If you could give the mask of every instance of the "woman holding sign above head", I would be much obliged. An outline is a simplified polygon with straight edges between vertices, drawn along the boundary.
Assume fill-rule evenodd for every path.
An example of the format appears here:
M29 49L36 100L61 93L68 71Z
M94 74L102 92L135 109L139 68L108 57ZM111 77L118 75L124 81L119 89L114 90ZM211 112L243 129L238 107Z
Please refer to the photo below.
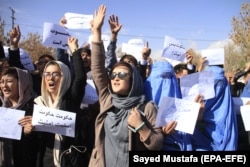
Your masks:
M0 97L2 104L2 110L9 108L22 111L26 117L30 117L33 112L33 106L32 87L32 81L30 73L28 71L13 67L10 67L3 70L0 77L0 86L1 92ZM37 134L34 132L27 134L27 130L32 128L30 123L20 122L20 125L24 127L24 129L21 134L21 140L14 139L0 138L0 167L10 167L14 166L16 167L20 166L21 167L25 166L26 167L34 167L36 163L37 143L38 141ZM15 126L13 125L5 125L9 127L10 126ZM1 129L6 129L8 128L1 127ZM18 127L18 121L16 124Z

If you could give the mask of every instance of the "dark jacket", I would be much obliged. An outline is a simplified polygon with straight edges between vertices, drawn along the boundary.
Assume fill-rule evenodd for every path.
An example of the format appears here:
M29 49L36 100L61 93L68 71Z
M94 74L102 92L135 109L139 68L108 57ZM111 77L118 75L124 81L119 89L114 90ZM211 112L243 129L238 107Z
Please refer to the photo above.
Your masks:
M30 134L26 135L22 132L21 140L13 140L13 151L14 167L33 167L36 165L36 161L38 140L38 136L37 132L33 132ZM23 107L19 109L25 111L25 116L30 115L32 115L33 111L33 105L34 103L33 98Z
M74 71L76 72L73 80L69 89L65 95L62 98L61 106L58 109L71 112L75 112L77 114L76 121L76 133L80 128L80 122L78 122L78 117L80 110L80 104L83 96L85 92L86 79L86 75L84 69L83 64L81 60L80 53L79 51L75 51L73 54L72 59ZM38 166L43 167L41 166L45 167L54 166L53 157L53 151L55 136L55 134L44 132L40 132L40 156L39 161L40 161ZM70 145L74 145L78 144L78 142L76 138L68 137L63 135L63 139L61 143L61 148L60 152L64 151L70 147ZM45 162L41 162L44 160L42 159L46 159Z

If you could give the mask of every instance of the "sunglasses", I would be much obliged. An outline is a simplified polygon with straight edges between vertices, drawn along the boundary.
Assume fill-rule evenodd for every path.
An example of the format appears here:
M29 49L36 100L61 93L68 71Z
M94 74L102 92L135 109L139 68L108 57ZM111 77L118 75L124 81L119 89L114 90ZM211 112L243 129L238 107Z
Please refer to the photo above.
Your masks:
M117 72L119 73L112 72L109 76L110 79L113 80L116 78L117 75L119 79L123 80L126 76L127 76L131 74L123 72Z
M46 79L51 78L49 77L56 78L61 77L62 76L61 72L51 72L53 73L48 72L44 72L43 74Z

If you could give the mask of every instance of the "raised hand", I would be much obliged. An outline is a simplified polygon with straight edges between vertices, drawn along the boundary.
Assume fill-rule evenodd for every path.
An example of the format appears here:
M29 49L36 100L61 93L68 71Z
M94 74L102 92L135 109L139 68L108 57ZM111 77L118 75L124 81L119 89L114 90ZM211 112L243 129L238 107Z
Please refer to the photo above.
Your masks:
M59 20L59 25L63 27L64 27L65 24L67 24L67 21L65 17L62 17L60 21Z
M10 45L11 49L13 49L18 48L18 44L21 36L21 32L18 24L17 26L12 29L9 33L10 37Z
M246 64L245 70L246 72L250 70L250 62L249 62L247 63Z
M72 53L77 50L78 48L78 39L73 37L69 37L68 40L68 45L71 52ZM70 54L72 55L74 54Z
M93 31L98 30L100 30L103 24L106 13L106 7L105 5L101 5L98 10L99 11L95 11L95 13L93 21Z
M198 70L200 73L207 64L208 62L209 61L205 58L207 57L204 57L200 58L199 65L200 63L200 65L198 69Z
M186 55L187 64L192 64L193 56L188 52L186 52L186 53L185 57Z
M117 34L120 30L122 27L121 23L120 25L119 22L118 16L112 15L109 17L108 23L109 22L111 33L113 33Z
M100 42L101 40L101 29L104 22L104 20L106 12L106 7L105 5L101 5L98 10L99 11L95 11L94 18L92 22L91 21L92 28L91 28L93 35L92 43L93 42Z
M149 44L147 40L146 45L146 46L147 47L143 48L142 53L143 59L146 60L147 60L151 53L151 49L149 48Z

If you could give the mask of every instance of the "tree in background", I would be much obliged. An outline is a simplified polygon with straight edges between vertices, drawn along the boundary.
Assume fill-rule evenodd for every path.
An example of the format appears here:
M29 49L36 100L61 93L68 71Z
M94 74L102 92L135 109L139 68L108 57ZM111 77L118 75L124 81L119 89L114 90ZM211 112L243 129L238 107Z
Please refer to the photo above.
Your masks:
M8 40L7 35L4 34L4 30L5 24L6 24L4 20L2 20L1 16L0 19L0 40L5 46L7 42L8 44Z
M231 44L231 43L224 47L225 51L224 67L225 71L232 72L234 72L238 70L239 69L244 68L246 63L246 58L240 53L242 52L240 48L234 44Z
M55 56L55 49L50 47L47 47L43 46L42 42L42 38L38 33L32 34L34 33L28 33L27 38L26 38L20 42L19 47L24 49L28 52L31 57L32 61L35 62L41 55L45 54L49 54L53 56Z
M238 17L233 17L232 20L232 31L230 35L230 39L235 43L236 47L237 48L235 48L240 56L244 57L245 63L249 61L250 61L250 3L243 3L240 13Z
M22 35L23 39L20 40L19 44L19 48L21 48L27 51L27 52L30 56L31 60L34 62L38 60L38 57L42 55L43 54L49 54L53 56L55 56L55 49L50 47L47 47L43 46L42 41L42 37L37 33L28 33L27 38L25 38ZM7 32L5 35L5 21L0 18L0 40L4 45L5 46L9 46L9 37ZM10 31L9 29L8 31ZM21 30L22 32L22 29Z

